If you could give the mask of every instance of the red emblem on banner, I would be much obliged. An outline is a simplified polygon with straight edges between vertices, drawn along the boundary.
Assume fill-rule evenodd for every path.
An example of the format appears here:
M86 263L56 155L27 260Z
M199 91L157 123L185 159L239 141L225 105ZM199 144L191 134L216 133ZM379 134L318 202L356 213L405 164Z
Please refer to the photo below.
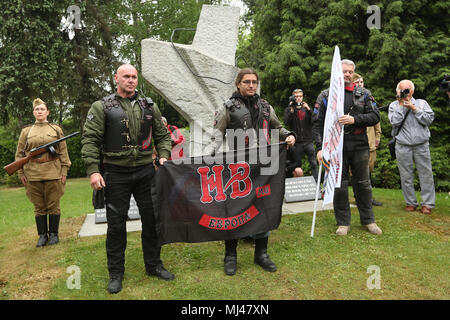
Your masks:
M256 198L260 198L265 196L269 196L271 193L271 191L270 184L269 184L259 187L256 188Z
M250 221L260 213L254 205L251 205L247 210L242 213L232 217L225 218L213 217L204 213L199 222L201 226L211 229L220 230L231 230L240 227Z
M223 183L222 174L225 168L225 165L216 165L212 167L212 174L209 174L210 170L208 166L198 168L197 172L198 172L200 176L202 197L199 199L203 203L209 203L213 202L213 198L211 195L212 190L216 189L215 201L223 201L227 199L227 195L224 193L230 186L232 190L230 195L231 199L242 198L251 193L252 189L252 181L250 178L250 167L248 163L243 162L241 163L236 163L228 164L228 169L230 170L231 176L229 180L224 187ZM244 184L243 188L241 191L242 184Z

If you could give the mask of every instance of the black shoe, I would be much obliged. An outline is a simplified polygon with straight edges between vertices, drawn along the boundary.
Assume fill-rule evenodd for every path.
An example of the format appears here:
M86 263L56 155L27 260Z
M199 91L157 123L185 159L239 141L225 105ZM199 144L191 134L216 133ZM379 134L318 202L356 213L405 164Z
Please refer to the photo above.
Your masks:
M48 245L53 245L58 243L59 241L58 233L51 233L50 232L49 237Z
M107 289L109 293L114 294L115 294L121 291L122 289L122 285L123 275L119 274L111 274L110 277Z
M266 252L262 254L258 255L255 255L254 259L254 263L259 265L260 266L265 270L269 272L275 272L277 269L276 265L272 262Z
M52 214L53 215L49 215L49 239L48 244L51 245L57 244L59 242L59 238L58 235L59 229L60 215L56 215Z
M46 234L41 234L43 235L39 235L39 237L36 247L42 247L46 245L48 241L48 235Z
M225 256L224 261L224 271L226 275L232 276L236 273L237 267L237 256Z
M165 269L163 266L164 265L158 265L157 267L152 270L149 270L148 269L147 274L151 276L155 276L163 280L170 281L174 279L175 278L174 274L173 274Z
M45 215L38 215L40 216L35 216L36 226L37 226L37 230L39 237L36 247L41 247L46 245L48 241L48 237L47 232L48 234L47 225L47 216Z
M383 204L382 203L372 199L372 205L375 206L382 206Z

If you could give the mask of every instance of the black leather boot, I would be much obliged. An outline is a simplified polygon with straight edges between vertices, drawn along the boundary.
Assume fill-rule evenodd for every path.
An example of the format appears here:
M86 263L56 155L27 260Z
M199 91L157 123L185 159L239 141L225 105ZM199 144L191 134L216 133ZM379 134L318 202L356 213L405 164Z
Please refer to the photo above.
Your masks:
M109 282L107 288L108 292L112 294L115 294L121 291L122 289L123 274L110 274L110 277Z
M237 265L237 248L238 240L226 240L225 243L225 251L224 266L224 270L225 274L231 276L235 274L236 273Z
M49 216L49 239L48 244L51 245L57 244L59 242L59 238L58 235L59 229L60 215L52 214L50 215Z
M47 229L47 216L45 215L38 215L40 216L35 216L36 226L37 226L37 230L39 237L36 247L41 247L46 245L48 240Z
M255 250L254 263L259 265L265 270L271 272L275 272L277 269L276 265L271 261L267 253L267 251L268 237L264 238L258 239L255 240Z

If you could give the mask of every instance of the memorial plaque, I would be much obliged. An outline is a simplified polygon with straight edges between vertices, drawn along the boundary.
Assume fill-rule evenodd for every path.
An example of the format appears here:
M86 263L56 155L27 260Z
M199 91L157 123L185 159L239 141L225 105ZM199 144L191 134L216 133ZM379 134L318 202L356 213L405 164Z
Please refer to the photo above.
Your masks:
M137 206L136 202L133 196L131 196L130 205L130 207L128 213L128 220L135 220L140 219L139 210ZM106 208L102 208L104 209L96 209L95 212L95 222L96 224L101 223L105 223L107 222L106 215Z
M313 176L308 176L304 177L286 178L285 181L285 202L297 202L302 201L315 200L316 182Z

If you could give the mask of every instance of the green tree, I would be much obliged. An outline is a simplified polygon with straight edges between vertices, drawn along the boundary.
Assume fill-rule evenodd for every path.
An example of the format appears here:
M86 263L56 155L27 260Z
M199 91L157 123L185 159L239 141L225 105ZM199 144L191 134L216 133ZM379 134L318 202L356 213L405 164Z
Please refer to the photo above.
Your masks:
M9 161L13 158L16 141L22 126L34 122L32 111L32 99L39 97L46 101L51 112L49 120L63 125L64 132L81 131L88 111L92 103L104 96L115 91L114 73L121 63L131 63L141 70L141 40L151 37L169 42L173 29L181 27L195 28L203 4L217 4L220 0L182 0L148 1L126 0L94 0L90 1L46 0L37 2L9 0L0 17L0 99L0 123L8 128L2 134L2 141L8 141L0 151L0 157L3 163ZM141 90L156 101L171 123L181 126L186 125L184 119L155 92L151 91L143 78L140 78ZM81 29L71 29L62 23L68 16L67 10L72 4L80 8ZM70 151L74 165L71 176L81 174L77 140L73 139ZM195 32L177 32L173 40L178 43L191 43Z
M82 28L75 31L75 35L71 41L69 37L69 30L64 30L66 41L70 43L70 49L63 64L65 68L66 72L64 79L65 83L65 97L67 105L71 107L71 119L77 130L82 130L83 125L88 111L92 103L111 92L115 86L114 79L114 72L120 64L120 58L115 49L119 46L119 35L113 31L111 26L114 25L116 17L111 12L111 7L117 5L122 1L116 0L108 1L96 0L91 1L84 1L80 3Z
M20 130L20 126L34 120L32 116L32 100L38 96L48 103L52 110L58 98L57 93L63 85L59 80L58 76L63 59L68 50L68 46L59 30L60 18L58 18L68 5L66 1L56 1L47 0L38 2L24 1L8 1L7 5L2 5L2 14L0 18L0 58L2 62L0 66L0 106L1 124L6 125L11 117L18 119L19 127L15 129L16 135Z
M395 99L395 86L401 79L410 79L416 84L415 97L427 99L436 114L434 123L430 128L434 168L442 168L449 164L446 160L450 157L448 145L450 116L447 110L446 95L438 91L438 84L445 74L450 74L449 60L450 46L449 30L450 22L449 15L450 3L446 1L380 1L376 3L381 13L381 29L369 29L366 24L371 15L367 13L369 2L357 0L330 1L284 0L244 0L249 9L246 19L250 21L251 29L250 34L243 37L238 50L239 54L245 58L246 63L259 70L262 82L262 93L274 106L280 115L293 89L299 87L304 90L306 102L313 103L320 91L328 87L334 46L339 46L342 58L348 58L356 62L357 67L356 71L364 76L366 86L371 90L379 105L386 105ZM384 146L390 137L391 126L387 120L387 115L383 113L382 118ZM446 170L437 169L436 180L441 182L450 180Z
M35 97L40 97L47 102L51 112L50 120L64 125L69 131L81 130L88 110L92 103L115 90L114 72L121 63L131 63L141 70L141 40L151 37L169 42L173 29L180 27L195 27L203 4L220 3L218 0L147 1L127 0L58 1L48 0L37 2L9 0L0 19L0 58L2 62L0 66L0 120L3 126L14 119L19 123L12 134L16 138L22 125L33 122L31 102ZM82 28L74 30L74 36L70 36L71 30L62 27L62 19L68 16L67 8L75 3L80 9ZM165 103L162 98L150 90L144 79L140 79L141 90L155 99L165 112L169 114L169 119L179 125L184 123L179 114ZM178 32L173 39L178 43L190 43L195 32Z

